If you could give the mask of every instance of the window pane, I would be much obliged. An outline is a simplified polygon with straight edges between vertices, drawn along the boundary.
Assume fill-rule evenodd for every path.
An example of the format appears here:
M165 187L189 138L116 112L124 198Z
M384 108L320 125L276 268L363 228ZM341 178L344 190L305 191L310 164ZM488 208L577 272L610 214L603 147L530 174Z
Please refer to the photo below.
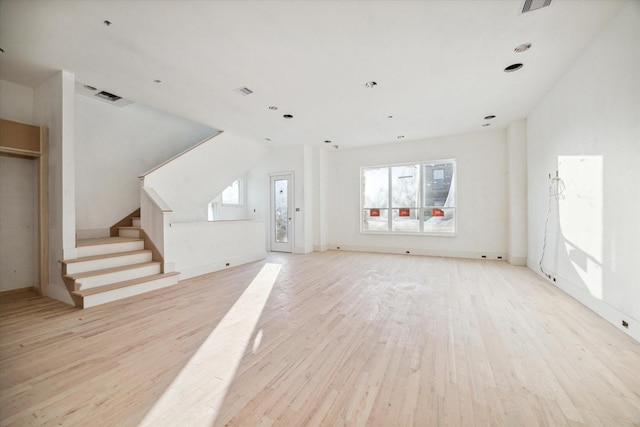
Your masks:
M402 208L400 209L392 209L392 231L409 232L419 232L420 225L418 216L419 214L419 209Z
M455 233L455 208L450 208L434 206L424 208L424 232Z
M402 166L396 166L392 167L392 207L398 207L413 208L418 207L418 201L419 183L418 179L419 167L418 165L406 165Z
M432 206L455 207L455 185L454 180L455 162L442 162L444 163L427 164L423 165L423 172L424 194L423 206Z
M372 208L370 209L364 209L363 214L363 218L362 231L388 231L388 209L384 208Z
M362 183L363 201L363 208L388 208L389 193L388 182L388 174L389 172L387 167L375 168L363 169Z
M239 180L236 180L228 187L222 192L222 205L236 205L240 204L240 185Z

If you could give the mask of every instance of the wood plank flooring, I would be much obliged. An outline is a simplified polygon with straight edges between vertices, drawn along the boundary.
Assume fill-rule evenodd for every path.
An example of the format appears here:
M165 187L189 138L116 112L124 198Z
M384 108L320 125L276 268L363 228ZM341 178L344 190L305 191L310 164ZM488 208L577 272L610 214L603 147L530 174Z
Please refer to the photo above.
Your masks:
M266 263L280 264L280 271L257 322L218 409L210 413L192 414L193 425L214 426L489 426L640 426L640 344L525 268L511 266L504 262L329 251L305 255L271 254L266 260L191 279L166 289L93 308L81 310L27 292L2 296L0 303L0 426L139 426L180 374L219 325L242 321L242 317L223 319ZM218 359L201 362L184 397L207 396L206 384L216 380L213 368L226 361ZM162 425L177 425L167 418ZM204 412L214 405L206 401ZM178 400L173 410L182 411Z

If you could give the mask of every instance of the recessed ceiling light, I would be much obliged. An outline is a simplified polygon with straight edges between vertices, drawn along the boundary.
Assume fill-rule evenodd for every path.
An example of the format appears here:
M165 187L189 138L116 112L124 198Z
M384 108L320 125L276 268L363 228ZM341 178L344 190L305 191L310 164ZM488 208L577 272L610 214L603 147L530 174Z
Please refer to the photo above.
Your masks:
M107 25L107 27L112 25L112 22L108 20L104 20L103 23L106 27Z
M93 91L97 90L98 89L90 85L86 84L82 86L85 87L83 88Z
M2 48L0 48L0 53L5 53L5 50Z
M524 64L520 63L516 63L509 66L504 69L504 72L513 72L522 68Z
M161 83L161 80L156 79L155 78L154 83L158 84Z
M293 117L294 116L290 114L287 114L283 115L283 118L288 119L292 119Z
M329 140L325 140L324 143L330 143L333 141Z
M404 135L400 135L396 138L399 139L403 139L406 137Z
M487 115L489 116L485 116L484 119L487 120L493 119L497 116L493 115Z
M265 140L269 141L273 141L272 140L271 138L265 138Z
M523 43L515 48L514 51L518 53L524 52L525 51L531 48L532 44L530 43Z
M486 127L490 126L490 123L486 123L481 126Z
M388 118L391 119L395 116L389 115Z
M375 81L370 81L365 84L365 86L368 88L373 88L378 85L377 84Z
M271 110L276 110L279 108L276 106L269 106L268 108Z

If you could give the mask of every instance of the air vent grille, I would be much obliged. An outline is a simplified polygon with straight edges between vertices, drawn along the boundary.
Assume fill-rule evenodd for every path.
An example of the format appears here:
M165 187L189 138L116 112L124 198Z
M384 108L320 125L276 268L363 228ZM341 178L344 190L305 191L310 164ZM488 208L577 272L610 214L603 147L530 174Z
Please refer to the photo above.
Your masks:
M121 99L121 97L105 91L102 91L94 95L96 96L103 99L111 102L115 102Z
M525 13L537 10L550 5L551 4L551 0L525 0L523 5L522 12L523 13Z
M253 93L253 91L246 87L241 87L234 90L244 96L249 95Z

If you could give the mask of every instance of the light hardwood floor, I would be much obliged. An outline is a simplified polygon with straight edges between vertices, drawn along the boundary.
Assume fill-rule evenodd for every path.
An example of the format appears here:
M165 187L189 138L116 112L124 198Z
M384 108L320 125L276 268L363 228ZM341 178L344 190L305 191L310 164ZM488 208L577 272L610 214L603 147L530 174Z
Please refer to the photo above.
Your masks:
M193 423L178 425L379 426L625 426L640 425L640 344L528 270L501 262L329 251L304 255L270 254L267 260L188 280L168 289L84 310L25 293L2 296L0 306L0 426L56 425L73 426L139 426L181 373L193 368L193 361L222 323L239 332L243 316L226 315L266 263L280 265L280 272L240 354L245 356L227 371L232 381L221 397L218 409L210 402L203 406L210 414L191 414ZM226 363L224 351L213 360L201 360L186 378L194 385L176 396L210 399L205 386L220 379L214 368ZM185 412L178 398L171 411ZM159 424L174 425L169 417Z

